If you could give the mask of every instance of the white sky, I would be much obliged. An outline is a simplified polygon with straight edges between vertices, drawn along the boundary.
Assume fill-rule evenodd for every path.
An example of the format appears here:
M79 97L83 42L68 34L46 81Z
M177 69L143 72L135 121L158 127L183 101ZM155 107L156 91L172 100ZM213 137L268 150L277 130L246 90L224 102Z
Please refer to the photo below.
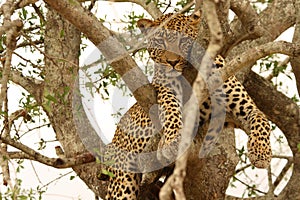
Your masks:
M98 114L94 116L95 119L98 123L99 128L105 133L105 140L110 141L114 132L115 128L116 119L110 115L114 113L121 107L125 107L129 108L134 102L134 99L130 99L122 97L122 93L116 89L111 88L111 92L113 90L112 100L104 101L97 96L93 101L94 104L90 104L90 109L94 109ZM47 190L43 197L44 200L59 200L82 199L94 199L94 195L78 177L70 181L70 176L76 176L73 172L47 186ZM69 173L72 169L60 170L45 166L36 162L24 161L25 168L21 170L21 172L16 175L23 180L22 184L23 188L31 188L35 189L38 185L44 185L52 181L63 174ZM126 14L131 11L133 11L138 14L140 14L144 11L138 6L133 6L127 3L113 3L103 1L99 2L98 16L101 18L107 18L111 24L105 24L116 31L120 25L119 21ZM22 140L31 147L37 148L37 144L42 137L45 140L53 140L55 137L51 129L47 128L42 128L34 132L30 133ZM263 190L267 190L267 170L248 169L249 174L253 175L254 180L256 176L260 177L253 182L257 184L259 189ZM89 63L98 58L98 52L90 42L87 49L82 53L81 65ZM16 98L16 94L23 92L20 88L12 85L9 90L10 104L10 109L13 111L17 109L19 98ZM56 157L54 148L59 143L49 143L45 150L41 151L46 155L52 157ZM243 144L245 147L247 139L242 131L237 131L237 148L241 148ZM242 195L241 191L244 191L245 187L240 184L234 183L239 186L235 188L231 188L226 192L229 194ZM296 84L283 76L285 86L289 86L288 94L292 96L296 93L295 87L289 87L292 85ZM278 166L273 168L276 175L281 171L278 169L283 167L284 162L280 161L277 159L272 159L272 166ZM290 41L293 33L293 29L290 29L279 38ZM279 131L276 131L275 136L272 136L272 140L275 142L279 135ZM275 144L272 149L286 148ZM4 192L6 188L0 185L0 192ZM17 165L12 163L11 171L15 169ZM247 177L241 176L240 178L245 181L248 181ZM289 149L283 151L290 155ZM126 112L125 108L122 112Z

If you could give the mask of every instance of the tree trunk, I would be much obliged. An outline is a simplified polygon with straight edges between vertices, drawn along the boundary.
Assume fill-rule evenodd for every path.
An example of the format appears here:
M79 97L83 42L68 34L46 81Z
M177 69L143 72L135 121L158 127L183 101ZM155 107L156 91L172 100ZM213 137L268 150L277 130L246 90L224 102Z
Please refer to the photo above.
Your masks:
M45 39L45 74L44 95L43 106L48 116L54 130L57 138L61 144L66 157L73 157L87 151L79 136L77 126L75 123L73 116L72 102L77 86L75 85L78 73L80 44L81 40L81 34L73 25L66 21L52 9L48 9ZM101 165L94 163L82 165L73 167L74 170L93 192L101 197L105 197L106 184L98 180L97 176L101 169ZM92 128L87 124L86 130L92 131Z

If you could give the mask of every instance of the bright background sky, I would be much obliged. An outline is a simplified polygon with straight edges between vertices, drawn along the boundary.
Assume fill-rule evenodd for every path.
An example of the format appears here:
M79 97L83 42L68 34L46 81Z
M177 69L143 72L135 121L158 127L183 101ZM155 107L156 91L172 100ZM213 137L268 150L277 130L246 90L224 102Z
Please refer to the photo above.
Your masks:
M38 186L45 186L47 190L43 197L44 200L59 200L82 199L94 199L94 195L80 179L73 173L71 169L55 169L36 162L24 160L24 169L21 169L21 173L17 173L18 177L23 180L22 187L28 189L32 188L34 189ZM105 134L105 141L110 141L114 133L116 120L112 115L121 107L129 108L134 102L133 98L122 97L122 93L115 88L111 88L112 100L104 101L98 96L93 99L93 103L89 104L90 108L98 113L94 117L97 122L99 127ZM137 15L143 13L143 9L138 6L134 6L128 3L111 3L104 1L98 1L98 17L105 18L109 21L106 25L116 31L123 25L119 23L121 18L133 10ZM45 140L55 140L55 136L51 128L44 127L27 135L20 140L31 147L36 146L41 137ZM248 176L258 177L255 181L259 189L266 191L267 187L267 170L263 169L247 169ZM99 52L91 43L87 42L88 48L82 53L80 65L88 64L94 61L98 58ZM9 108L13 111L18 109L17 105L19 104L20 96L16 95L22 92L21 88L13 85L9 89L9 97L13 97L9 99ZM289 96L293 96L296 92L295 83L282 75L281 77L284 81L283 89ZM47 147L41 153L51 157L56 157L55 151L54 147L60 144L57 142L47 143ZM241 148L243 145L246 146L247 136L241 131L237 131L237 148ZM273 159L272 162L272 169L276 169L273 174L278 174L284 165L284 161L277 159ZM245 186L236 183L237 188L231 188L226 192L229 194L241 195L245 188ZM291 41L293 29L290 29L279 38L282 40ZM286 155L291 155L290 149L277 145L272 146L273 151L277 149L283 150ZM280 136L280 131L276 130L272 136L274 142ZM17 165L12 163L11 171L17 170ZM247 177L242 175L240 178L246 182L248 181ZM0 185L0 192L6 191L6 188ZM70 180L71 176L75 176L74 180ZM256 67L255 71L259 71ZM125 108L122 112L126 112ZM285 88L289 86L288 90ZM293 77L292 73L289 74ZM64 175L64 177L58 178Z

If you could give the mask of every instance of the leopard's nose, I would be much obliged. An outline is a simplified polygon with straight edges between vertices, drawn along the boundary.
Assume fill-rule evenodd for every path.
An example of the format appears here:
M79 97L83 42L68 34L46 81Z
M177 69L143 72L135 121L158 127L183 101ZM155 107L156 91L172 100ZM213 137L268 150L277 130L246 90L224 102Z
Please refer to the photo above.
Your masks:
M174 69L175 67L179 62L179 60L167 60L168 65L169 63Z

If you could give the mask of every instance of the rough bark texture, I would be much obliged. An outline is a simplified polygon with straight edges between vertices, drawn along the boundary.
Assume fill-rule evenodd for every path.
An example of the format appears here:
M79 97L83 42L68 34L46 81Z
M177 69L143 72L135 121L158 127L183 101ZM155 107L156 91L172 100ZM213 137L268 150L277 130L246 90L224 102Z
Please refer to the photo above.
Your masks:
M46 55L45 60L45 72L44 91L43 96L46 97L50 95L55 98L58 102L49 102L49 100L45 98L43 104L55 133L57 138L60 142L64 151L65 157L73 157L86 151L86 149L82 142L77 131L73 115L72 102L74 93L76 93L76 85L75 85L78 72L79 46L81 41L80 36L80 32L71 24L65 20L50 8L47 15L47 25L45 39L45 51ZM97 179L97 176L101 168L99 164L92 163L73 167L73 169L86 184L97 194L103 197L105 193L106 186ZM66 95L62 97L65 92Z
M218 199L224 199L226 190L230 179L235 171L235 167L239 160L235 150L235 145L227 145L230 144L235 144L235 139L234 132L232 128L228 128L223 130L216 146L210 154L205 158L199 159L199 150L201 146L203 138L198 137L203 134L203 130L199 130L199 134L196 138L193 144L191 153L189 157L187 168L187 174L184 187L186 193L187 199L203 200Z

